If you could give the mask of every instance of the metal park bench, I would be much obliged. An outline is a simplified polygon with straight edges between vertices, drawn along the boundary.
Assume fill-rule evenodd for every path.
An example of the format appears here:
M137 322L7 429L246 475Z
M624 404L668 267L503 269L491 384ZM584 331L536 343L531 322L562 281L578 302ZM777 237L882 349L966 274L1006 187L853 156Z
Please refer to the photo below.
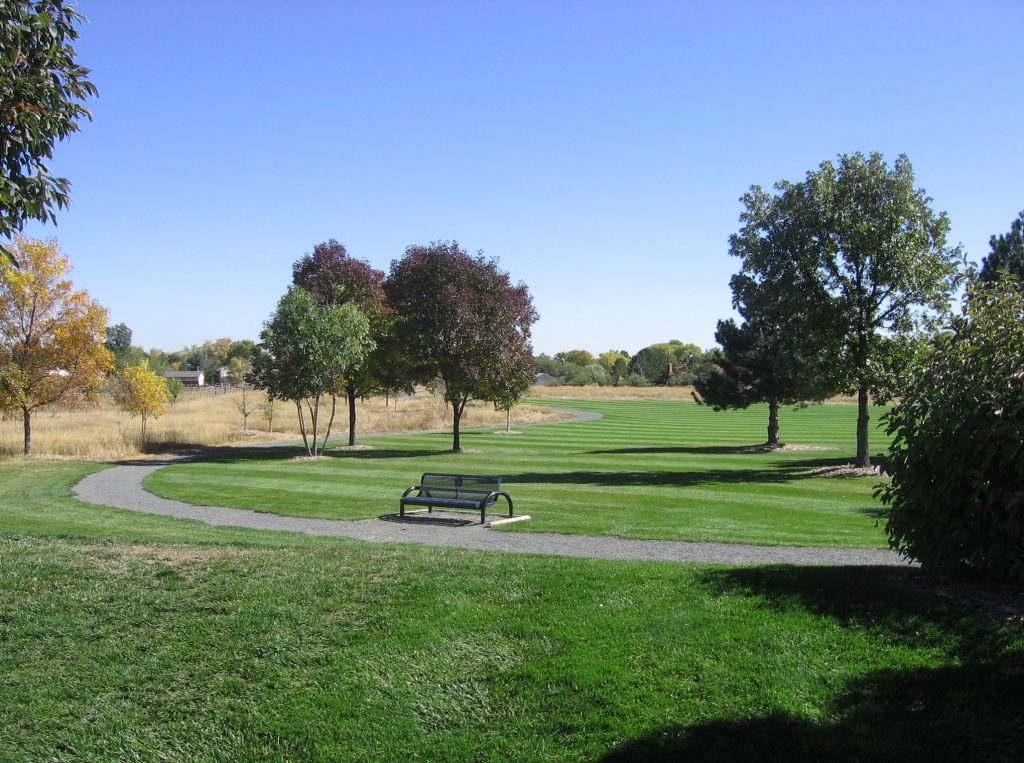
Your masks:
M481 524L485 523L486 508L496 505L498 497L504 497L508 504L508 517L513 517L513 505L511 497L501 490L502 477L435 473L423 473L420 483L407 489L400 500L400 516L404 516L406 506L426 506L429 513L438 508L480 511Z

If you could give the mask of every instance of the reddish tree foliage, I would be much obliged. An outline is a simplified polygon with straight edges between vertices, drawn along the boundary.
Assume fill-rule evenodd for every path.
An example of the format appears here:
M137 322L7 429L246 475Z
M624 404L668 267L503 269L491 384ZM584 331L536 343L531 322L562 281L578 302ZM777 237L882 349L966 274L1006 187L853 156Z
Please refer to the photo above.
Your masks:
M374 268L368 262L349 257L345 246L334 239L315 245L312 253L303 257L293 265L293 283L306 289L320 304L329 305L353 302L368 315L382 307L384 303L383 286L386 274Z
M344 245L333 239L315 246L312 253L302 258L293 265L293 283L309 292L321 306L339 305L352 303L364 313L370 322L371 336L377 348L382 348L389 322L383 286L386 274L370 266L368 262L350 257ZM348 404L349 422L349 445L355 445L356 417L356 400L374 391L379 385L381 354L375 351L370 353L363 362L346 374L343 385Z
M508 374L496 373L498 369L533 374L529 364L518 363L517 359L531 356L530 330L537 317L528 289L523 283L513 285L494 260L469 255L455 242L436 242L428 246L413 246L408 248L403 259L393 262L385 289L396 316L395 334L408 356L418 364L417 375L421 381L439 380L443 385L443 394L453 410L453 451L460 451L459 425L466 403L472 399L496 401L500 391L493 382L502 377L508 387Z

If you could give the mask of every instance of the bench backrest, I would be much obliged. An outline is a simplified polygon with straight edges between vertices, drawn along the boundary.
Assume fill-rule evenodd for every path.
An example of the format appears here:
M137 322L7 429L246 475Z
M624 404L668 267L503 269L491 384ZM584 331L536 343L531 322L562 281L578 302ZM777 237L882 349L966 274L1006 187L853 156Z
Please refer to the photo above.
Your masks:
M481 499L490 493L500 491L502 478L497 476L467 475L436 473L424 473L421 478L420 487L438 496L464 497L477 499Z

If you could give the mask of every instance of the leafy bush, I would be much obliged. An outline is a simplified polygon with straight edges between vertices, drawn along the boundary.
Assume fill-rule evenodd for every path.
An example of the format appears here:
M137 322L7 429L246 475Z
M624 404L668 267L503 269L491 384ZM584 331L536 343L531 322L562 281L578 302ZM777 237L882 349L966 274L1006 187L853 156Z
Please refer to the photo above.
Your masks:
M164 379L166 385L170 396L170 403L178 402L177 401L184 388L183 382L176 378L168 378L170 377Z
M990 285L974 284L969 292L962 316L954 318L952 330L933 339L916 362L919 367L898 405L887 415L889 433L894 435L889 457L890 484L879 492L889 508L886 529L893 547L921 562L923 567L944 572L971 571L996 579L1024 582L1024 298L1013 280Z

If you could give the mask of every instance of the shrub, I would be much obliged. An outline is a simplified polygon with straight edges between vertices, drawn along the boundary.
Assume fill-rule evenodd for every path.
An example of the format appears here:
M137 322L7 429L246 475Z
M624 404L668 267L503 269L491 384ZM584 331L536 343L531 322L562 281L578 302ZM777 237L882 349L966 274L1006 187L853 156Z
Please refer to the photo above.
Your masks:
M164 380L170 396L170 402L173 403L177 402L179 397L184 390L184 384L180 379L167 377Z
M953 320L952 331L935 337L925 348L900 403L887 415L889 433L894 436L889 455L890 484L879 492L889 509L886 529L892 547L921 562L923 567L947 573L969 571L1000 580L1024 582L1024 299L1012 279L1004 283L971 286L962 315Z

